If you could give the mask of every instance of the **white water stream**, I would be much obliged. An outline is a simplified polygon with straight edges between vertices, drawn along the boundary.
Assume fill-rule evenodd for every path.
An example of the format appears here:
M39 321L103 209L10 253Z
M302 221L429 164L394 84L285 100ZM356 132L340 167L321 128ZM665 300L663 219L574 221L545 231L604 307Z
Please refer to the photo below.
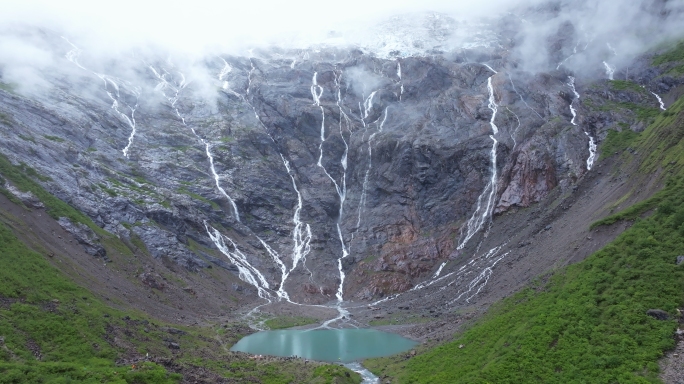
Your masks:
M374 91L370 93L370 95L364 100L363 104L363 108L361 116L361 120L364 127L368 126L367 125L366 119L368 118L373 106L373 99L377 91ZM361 108L361 105L358 106Z
M265 278L258 269L254 267L247 261L247 257L239 250L234 242L229 238L210 225L205 221L204 223L206 231L212 241L217 247L238 269L240 279L254 286L257 290L258 296L271 302L272 296L269 292L270 288ZM225 239L231 244L231 247L226 246Z
M657 99L659 103L659 106L661 110L665 111L666 109L665 105L662 99L659 95L654 92L651 91L651 94L655 96Z
M397 75L399 79L400 85L400 87L399 102L400 100L401 102L404 91L404 86L402 77L401 64L397 59Z
M182 80L178 84L173 80L166 80L171 74L162 68L159 72L151 65L147 66L152 72L159 82L155 88L158 91L165 97L174 111L185 127L189 127L194 135L205 147L205 152L210 164L210 168L216 187L224 197L228 200L232 207L235 219L240 223L240 217L238 209L234 200L225 190L220 184L220 178L215 168L213 156L210 149L210 143L202 138L193 127L188 125L176 105L181 91L188 84L183 73L178 72ZM172 95L167 95L168 90Z
M312 236L311 228L309 224L306 224L301 221L301 211L303 206L303 202L301 194L296 184L294 176L288 161L287 161L281 153L281 158L286 169L291 179L293 187L297 195L297 204L293 216L294 228L292 232L293 243L292 260L292 266L288 272L288 274L283 276L281 286L284 285L287 277L297 266L301 260L305 268L306 256L311 252L310 243Z
M596 156L597 146L594 138L587 131L583 131L589 140L589 156L586 161L587 170L591 170L593 166ZM579 125L575 122L577 115L576 111L573 105L576 100L577 102L580 98L580 95L577 91L575 85L575 78L571 76L568 76L569 81L567 85L570 86L573 93L575 97L570 104L570 108L572 116L571 124L576 126Z
M367 188L371 170L372 168L372 146L373 140L377 134L382 132L384 125L386 121L388 112L387 106L384 111L384 116L382 121L378 125L378 129L374 133L369 136L368 141L368 166L365 173L364 180L362 186L362 191L359 203L356 227L359 228L361 223L361 218L363 210L365 207L367 199Z
M573 49L573 53L571 54L563 60L557 65L556 70L559 70L562 65L576 54L577 54L577 49L579 45L579 41L578 41Z
M603 61L603 64L605 68L606 76L607 76L609 80L614 80L614 76L615 68L613 67L605 61Z
M492 83L492 78L498 73L489 66L484 64L488 69L495 73L487 79L487 88L489 93L488 104L488 108L493 112L489 122L493 133L489 136L493 143L490 153L490 159L491 163L490 172L490 180L478 198L475 212L467 222L465 235L456 248L462 250L469 240L491 219L491 215L494 208L497 189L497 161L496 163L498 141L495 136L498 134L498 128L495 122L498 110L498 106L496 103L494 89Z
M509 72L508 74L509 80L514 91L519 97L522 102L533 112L542 120L544 120L544 119L535 109L531 107L523 97L518 91L514 83L510 74Z
M340 282L336 293L336 297L339 305L343 302L344 282L346 276L344 272L342 263L345 258L349 256L349 251L343 236L340 223L344 213L344 205L346 198L346 177L347 165L348 145L344 137L342 130L342 116L340 116L340 134L345 146L345 150L340 160L343 172L340 184L329 174L322 162L324 154L323 147L326 139L325 128L325 111L320 102L324 89L317 83L317 73L315 71L312 79L311 92L314 106L320 107L322 118L320 133L319 156L317 166L320 167L328 178L333 184L339 198L339 210L336 224L336 228L341 247L342 256L337 261L340 278ZM339 101L340 96L338 88L338 107L340 106ZM372 95L370 101L372 104ZM336 79L336 83L340 82ZM344 315L340 312L343 317Z
M141 94L141 90L138 86L133 86L123 80L103 74L95 72L86 68L80 64L78 60L83 51L68 40L66 37L62 36L65 41L72 46L72 50L68 51L65 56L68 60L80 68L95 75L103 81L105 90L112 103L111 107L119 117L125 121L131 129L127 144L122 150L124 157L129 157L129 151L136 133L136 128L135 113L138 106L138 102ZM136 100L133 106L130 105L121 97L120 88L122 88L127 92L134 96ZM130 112L130 117L119 109L119 104L123 104ZM114 89L115 95L109 89L110 85Z

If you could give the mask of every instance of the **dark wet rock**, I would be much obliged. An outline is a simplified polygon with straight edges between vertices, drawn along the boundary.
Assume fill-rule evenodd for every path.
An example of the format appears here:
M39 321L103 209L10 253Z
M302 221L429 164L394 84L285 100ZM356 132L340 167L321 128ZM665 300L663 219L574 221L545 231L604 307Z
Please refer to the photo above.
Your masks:
M87 253L93 256L102 257L106 257L106 249L99 243L100 239L98 235L94 231L84 224L71 222L67 217L60 217L58 221L61 227L74 236L74 237L84 248Z
M168 328L164 328L163 330L171 334L178 335L185 335L186 333L185 331L170 327L166 327Z
M667 312L659 309L651 309L647 310L646 314L658 320L667 320L671 317L670 316Z

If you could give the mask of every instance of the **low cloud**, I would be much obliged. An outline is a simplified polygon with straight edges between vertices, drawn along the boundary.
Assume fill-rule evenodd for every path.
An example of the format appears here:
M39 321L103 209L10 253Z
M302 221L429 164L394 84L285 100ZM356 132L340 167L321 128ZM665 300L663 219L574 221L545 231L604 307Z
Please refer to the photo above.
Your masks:
M218 4L211 0L166 1L162 5L130 0L109 3L109 9L97 3L68 0L57 2L45 0L28 0L5 5L0 16L0 69L3 82L16 82L24 92L46 86L40 75L68 64L64 56L72 48L61 36L67 38L82 51L81 64L92 71L116 76L133 83L152 77L146 65L140 65L143 59L165 60L167 68L180 68L201 94L215 94L218 73L207 73L206 61L218 54L246 56L264 47L299 48L327 45L360 47L383 56L406 55L429 51L459 51L465 48L513 47L509 57L529 72L548 71L562 66L574 72L594 76L600 76L605 62L618 69L638 54L662 42L684 36L684 0L640 0L627 2L576 0L493 0L485 2L429 0L422 1L396 0L390 3L355 0L324 4L314 0L232 2Z

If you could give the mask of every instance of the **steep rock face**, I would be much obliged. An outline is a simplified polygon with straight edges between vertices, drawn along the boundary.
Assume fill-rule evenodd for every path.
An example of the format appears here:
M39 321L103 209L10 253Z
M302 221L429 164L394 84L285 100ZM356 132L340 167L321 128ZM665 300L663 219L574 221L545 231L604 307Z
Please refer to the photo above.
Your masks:
M476 242L493 215L541 201L555 188L565 191L586 173L590 154L589 137L603 138L607 129L622 123L638 127L638 116L608 110L592 100L618 105L652 103L648 93L633 89L613 91L605 80L594 88L578 81L579 102L569 84L570 72L560 67L539 73L526 72L511 55L514 40L451 54L377 56L357 49L327 49L300 51L260 51L252 57L208 57L199 67L209 78L192 79L185 67L151 54L130 67L107 66L113 73L101 74L82 51L50 35L45 40L62 59L56 72L46 75L47 91L25 96L0 89L0 151L16 163L25 162L52 179L43 183L51 192L91 217L99 226L123 238L139 237L154 257L168 259L193 271L216 265L236 273L264 297L319 304L339 297L371 299L410 289L438 271L445 261L464 256L466 242ZM579 33L565 24L550 41L549 51L558 63L571 54ZM666 81L645 64L630 75L657 89L676 89L677 80ZM510 23L499 27L516 30Z
M511 160L504 170L504 175L508 175L501 185L508 185L501 194L496 213L501 212L513 206L525 207L544 198L557 184L554 164L547 151L547 146L537 147L537 143L527 142L519 151L512 153ZM542 145L547 143L538 143Z
M474 210L492 172L488 80L491 76L497 114L497 193L502 196L496 212L538 201L559 183L570 183L584 172L583 159L588 155L579 131L566 122L545 122L569 104L555 92L565 85L553 77L535 78L519 80L518 87L535 93L527 99L515 91L515 74L494 73L482 64L434 58L378 59L357 52L342 62L331 57L334 53L290 67L289 62L270 58L227 58L232 68L215 105L198 98L191 84L183 89L177 79L169 77L167 83L179 90L179 100L169 105L151 86L139 96L136 112L136 132L126 158L119 152L131 130L105 105L73 95L68 106L53 107L3 92L3 108L19 123L14 126L35 139L26 141L15 135L5 142L15 159L24 159L27 153L38 152L42 155L25 160L56 181L47 184L54 193L91 216L101 227L127 238L134 232L155 257L166 257L189 268L203 268L222 254L204 255L188 249L189 240L211 250L216 245L206 235L210 227L221 227L232 241L227 252L242 252L263 276L271 290L278 290L281 272L264 244L274 251L290 272L284 288L294 299L313 301L330 300L341 282L339 264L350 277L343 295L367 298L407 290L452 254L462 237L463 225ZM44 137L56 135L68 140L56 143ZM73 92L68 86L57 90ZM306 226L312 231L308 241Z

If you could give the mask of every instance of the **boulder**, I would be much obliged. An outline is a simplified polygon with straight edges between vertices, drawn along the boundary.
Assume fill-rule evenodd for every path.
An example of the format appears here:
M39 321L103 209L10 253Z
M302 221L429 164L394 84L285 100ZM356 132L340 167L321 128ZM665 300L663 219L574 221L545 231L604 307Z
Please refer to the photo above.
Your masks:
M670 316L667 312L660 309L651 309L647 310L646 314L658 320L667 320L671 317Z

